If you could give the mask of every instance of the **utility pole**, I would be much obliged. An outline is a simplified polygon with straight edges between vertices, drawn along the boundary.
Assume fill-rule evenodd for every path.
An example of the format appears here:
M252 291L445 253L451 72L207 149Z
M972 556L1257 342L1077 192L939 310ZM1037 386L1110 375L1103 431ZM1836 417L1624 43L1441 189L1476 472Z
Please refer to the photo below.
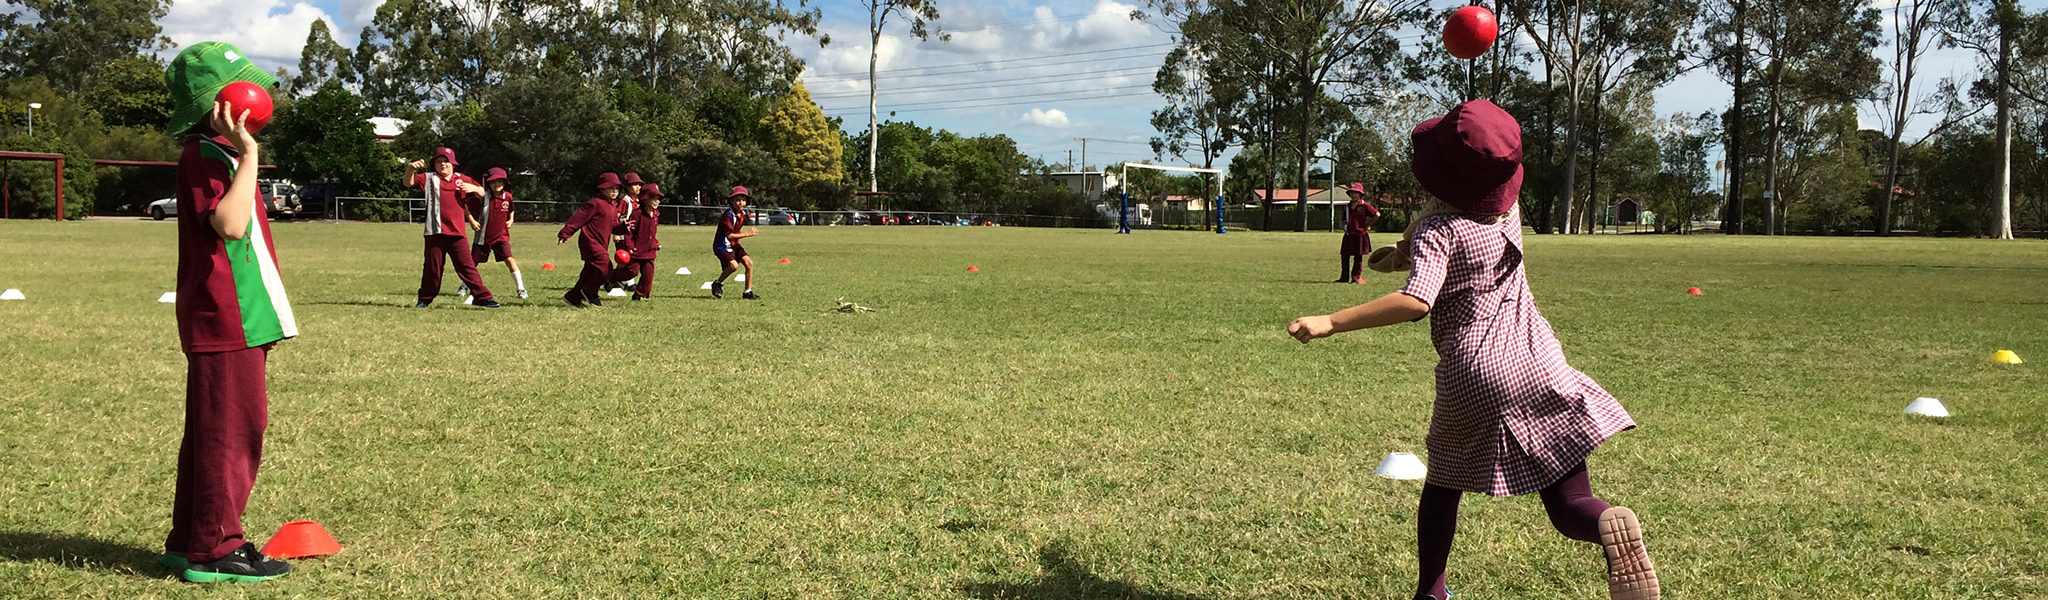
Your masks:
M1080 141L1082 145L1081 149L1082 155L1082 168L1086 167L1088 162L1086 157L1087 151L1086 152L1087 143L1092 138L1072 138L1077 141Z
M1068 149L1067 154L1066 166L1069 172L1075 171L1074 170L1073 151Z

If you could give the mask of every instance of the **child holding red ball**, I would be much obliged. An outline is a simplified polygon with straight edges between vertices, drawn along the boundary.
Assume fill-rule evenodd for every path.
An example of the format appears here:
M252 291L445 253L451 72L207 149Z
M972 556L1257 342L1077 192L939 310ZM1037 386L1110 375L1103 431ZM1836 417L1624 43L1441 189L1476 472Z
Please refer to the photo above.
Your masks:
M262 124L242 103L252 95L243 89L233 104L216 99L231 85L250 81L268 89L277 80L248 61L233 45L204 41L180 51L165 71L174 111L166 133L182 139L183 150L176 169L178 248L176 324L188 365L183 437L177 456L176 483L170 530L159 562L189 582L256 582L284 576L292 567L284 561L267 557L246 539L241 520L256 482L268 420L267 354L278 341L298 336L294 315L281 282L269 222L257 199L259 145L253 134ZM268 93L253 102L260 108Z
M1303 343L1333 334L1430 318L1432 339L1441 360L1436 369L1437 395L1427 439L1428 469L1417 517L1419 573L1415 599L1449 599L1445 573L1463 492L1508 496L1538 492L1554 527L1567 537L1603 547L1612 599L1653 600L1659 597L1659 583L1643 542L1640 521L1631 509L1609 505L1593 495L1585 459L1607 438L1636 424L1619 403L1593 380L1568 365L1553 331L1536 307L1523 265L1522 230L1516 206L1522 180L1520 124L1492 102L1474 99L1417 126L1412 133L1412 170L1422 186L1436 198L1392 254L1397 263L1403 250L1412 272L1404 289L1331 315L1301 317L1288 325L1288 332Z

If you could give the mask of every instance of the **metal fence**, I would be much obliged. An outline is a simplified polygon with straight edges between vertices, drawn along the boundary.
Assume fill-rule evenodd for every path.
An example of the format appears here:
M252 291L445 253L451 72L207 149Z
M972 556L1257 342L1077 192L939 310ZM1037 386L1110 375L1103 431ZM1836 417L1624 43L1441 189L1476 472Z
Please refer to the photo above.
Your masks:
M773 208L751 209L751 226L806 225L822 226L893 225L1069 227L1107 227L1112 224L1108 219L974 212L884 211L798 211ZM341 220L422 222L425 214L425 202L419 198L337 197L331 205L308 208L326 218ZM517 222L565 222L583 203L577 202L515 201ZM660 222L666 225L713 225L726 209L722 206L662 205Z

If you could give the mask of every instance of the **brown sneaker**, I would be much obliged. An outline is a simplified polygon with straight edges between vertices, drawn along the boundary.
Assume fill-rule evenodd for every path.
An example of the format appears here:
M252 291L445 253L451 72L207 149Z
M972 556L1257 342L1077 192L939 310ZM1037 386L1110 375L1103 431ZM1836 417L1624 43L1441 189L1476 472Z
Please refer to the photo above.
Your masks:
M1612 600L1658 600L1661 595L1658 579L1644 543L1640 522L1633 510L1623 507L1611 507L1602 513L1599 522L1600 537L1609 568L1610 596Z

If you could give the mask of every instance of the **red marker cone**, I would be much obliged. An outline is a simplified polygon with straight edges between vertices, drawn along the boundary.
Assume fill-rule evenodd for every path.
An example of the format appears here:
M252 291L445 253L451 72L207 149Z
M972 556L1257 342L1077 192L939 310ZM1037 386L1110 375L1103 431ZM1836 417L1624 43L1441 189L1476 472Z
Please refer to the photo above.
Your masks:
M1693 287L1688 289L1687 293L1694 296L1704 295L1701 289L1697 287Z
M970 272L979 272L979 270L976 266L970 265L967 270Z
M545 263L541 266L542 270L549 271L555 270L555 266L550 262Z
M285 523L276 534L270 538L260 551L265 555L283 559L330 555L341 551L341 545L317 522L307 520Z
M780 264L790 264L791 260L786 257L780 258Z

